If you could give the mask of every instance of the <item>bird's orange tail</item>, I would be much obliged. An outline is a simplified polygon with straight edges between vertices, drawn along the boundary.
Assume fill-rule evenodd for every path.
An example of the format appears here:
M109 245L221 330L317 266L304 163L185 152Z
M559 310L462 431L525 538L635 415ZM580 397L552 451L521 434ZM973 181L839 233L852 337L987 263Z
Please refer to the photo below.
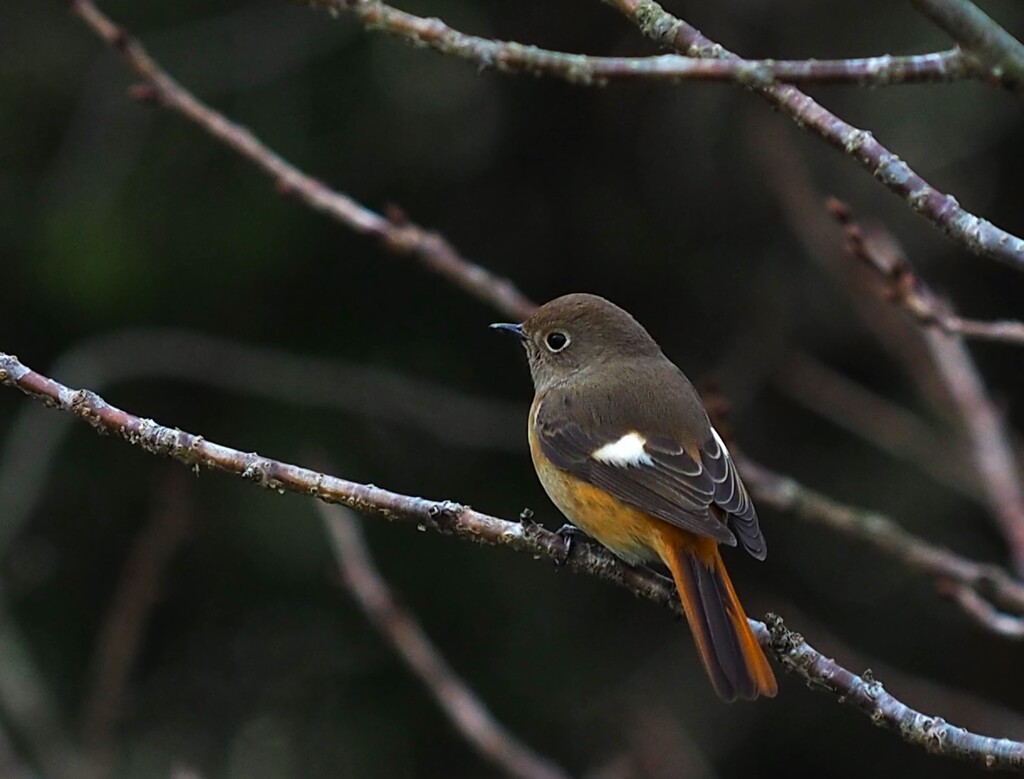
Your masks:
M753 700L760 696L775 697L777 690L777 683L771 668L749 625L714 540L694 536L674 529L663 536L660 552L663 560L673 575L684 610L704 665L718 695L727 702L738 698Z

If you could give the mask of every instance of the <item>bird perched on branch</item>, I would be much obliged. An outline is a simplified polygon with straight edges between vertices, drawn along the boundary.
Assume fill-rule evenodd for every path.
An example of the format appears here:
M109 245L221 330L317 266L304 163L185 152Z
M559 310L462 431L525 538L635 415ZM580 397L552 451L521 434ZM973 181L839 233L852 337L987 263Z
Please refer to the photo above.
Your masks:
M681 370L668 360L652 337L629 313L601 297L573 293L546 303L520 324L491 325L519 337L526 350L535 389L528 430L532 460L545 491L569 521L631 565L661 561L671 572L702 660L716 692L726 701L776 695L778 683L751 629L720 555L719 544L740 545L759 561L765 558L766 548L754 507L723 440L711 425L699 395Z

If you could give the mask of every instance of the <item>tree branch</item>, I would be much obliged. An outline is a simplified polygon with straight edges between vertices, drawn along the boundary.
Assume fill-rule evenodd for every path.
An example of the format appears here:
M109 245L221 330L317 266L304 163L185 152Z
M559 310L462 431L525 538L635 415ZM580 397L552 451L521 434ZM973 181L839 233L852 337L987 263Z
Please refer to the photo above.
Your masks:
M347 506L364 514L402 522L481 544L501 546L537 557L565 562L565 568L622 586L633 593L682 614L672 583L649 569L629 567L602 547L587 543L575 544L570 556L561 537L528 520L516 524L487 515L457 503L407 496L219 445L192 434L167 427L112 406L88 390L73 390L28 368L12 356L0 352L0 384L17 388L44 404L69 412L92 425L97 432L115 435L153 454L169 456L195 469L207 468L231 472L257 485L281 493L288 491ZM931 752L990 767L1024 771L1024 743L978 735L912 709L888 693L870 675L858 676L817 652L800 635L787 629L778 617L770 616L767 625L751 620L759 641L783 666L804 678L812 687L833 692L841 702L867 714L874 723L897 733L900 737ZM753 470L750 463L744 464L745 474ZM783 489L783 495L792 495L792 489Z
M903 199L915 211L960 245L976 254L1001 261L1019 270L1024 270L1024 240L961 208L955 198L936 189L915 172L909 165L876 140L870 132L855 127L830 112L794 86L778 84L753 88L766 100L786 113L801 127L815 134L840 151L856 160L888 189ZM706 37L686 22L668 13L655 0L601 0L621 12L637 25L643 34L661 45L689 56L712 59L735 59L736 55Z
M504 308L522 313L527 308L513 285L465 259L441 236L405 220L401 215L383 216L299 170L264 144L249 130L233 122L203 103L169 76L135 39L123 28L112 22L89 0L69 0L70 9L126 61L129 67L147 82L144 88L133 90L134 96L144 102L154 103L171 110L197 125L208 134L254 164L271 177L280 193L293 196L315 210L324 213L357 232L374 236L391 252L414 257L426 266L477 296ZM472 267L473 273L452 273L453 268L463 269Z
M457 730L482 757L510 776L525 779L568 779L568 775L560 768L532 750L494 718L484 703L444 659L413 615L398 603L373 563L356 515L349 509L318 502L317 507L330 537L343 581L365 614L427 688Z
M492 68L501 72L552 76L577 85L601 85L611 80L723 81L747 85L766 86L776 82L881 86L929 82L948 82L990 74L979 68L958 49L927 54L903 56L883 56L837 60L711 60L675 55L639 57L602 57L548 50L515 42L490 39L463 33L435 18L426 18L403 11L378 0L305 0L308 4L325 8L333 13L346 12L354 16L368 30L382 30L415 45L428 47L440 53L469 61L481 68Z
M969 0L912 0L912 5L945 31L958 42L968 56L976 61L979 67L985 70L992 79L997 80L1009 89L1018 92L1024 92L1024 46L1004 29Z

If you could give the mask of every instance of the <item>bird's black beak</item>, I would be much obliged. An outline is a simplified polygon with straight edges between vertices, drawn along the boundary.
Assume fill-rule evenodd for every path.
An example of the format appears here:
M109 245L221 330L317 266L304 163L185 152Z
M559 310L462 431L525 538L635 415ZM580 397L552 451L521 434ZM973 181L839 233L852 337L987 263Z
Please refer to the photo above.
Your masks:
M520 340L525 340L526 336L524 332L521 324L501 323L492 323L489 327L494 330L504 331L515 335Z

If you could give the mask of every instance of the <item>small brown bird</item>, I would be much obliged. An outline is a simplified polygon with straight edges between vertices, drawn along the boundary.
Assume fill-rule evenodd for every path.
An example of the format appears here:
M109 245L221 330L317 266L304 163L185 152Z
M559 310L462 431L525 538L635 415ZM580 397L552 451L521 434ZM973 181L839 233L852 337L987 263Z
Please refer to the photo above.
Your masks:
M601 297L574 293L546 303L521 324L496 324L491 327L514 333L525 345L536 393L529 416L529 442L535 469L547 494L568 520L631 565L660 560L671 572L704 665L717 693L726 701L776 695L778 683L748 623L720 555L718 544L741 545L759 561L767 555L756 512L723 440L712 427L699 395L679 368L669 361L649 334L630 314Z

